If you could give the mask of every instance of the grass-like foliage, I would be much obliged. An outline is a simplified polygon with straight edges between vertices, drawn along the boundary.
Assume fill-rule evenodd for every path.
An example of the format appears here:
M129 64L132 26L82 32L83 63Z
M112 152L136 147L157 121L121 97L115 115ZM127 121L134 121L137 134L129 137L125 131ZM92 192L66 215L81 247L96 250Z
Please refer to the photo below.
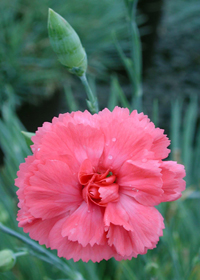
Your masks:
M22 230L18 228L16 220L17 208L16 188L14 182L19 165L31 152L21 131L26 131L16 113L16 107L26 100L32 103L36 103L44 97L52 94L62 84L69 110L78 110L80 106L75 98L70 86L72 78L58 62L50 47L46 29L47 9L50 6L67 19L79 35L88 55L90 73L103 77L109 69L118 69L123 63L129 75L133 79L130 83L134 89L134 79L126 57L131 57L130 45L128 39L129 35L125 19L125 8L123 1L109 0L56 1L38 0L34 1L22 0L9 1L3 0L0 3L1 14L0 21L1 30L0 35L0 54L1 58L0 83L1 88L0 103L1 112L0 129L0 146L3 153L3 163L0 168L0 222L22 235L21 241L0 231L0 251L6 248L18 252L28 251L28 255L19 257L15 266L11 271L0 274L0 280L33 280L37 279L50 280L66 280L66 275L47 260L48 253L52 254L50 259L56 261L56 252L49 251L42 247L37 251L38 246L35 241L29 246L22 241L25 235ZM62 260L60 264L79 272L84 279L101 280L139 280L143 279L162 280L195 280L200 279L200 241L199 234L200 214L199 210L200 188L200 129L198 115L198 98L195 91L190 93L187 99L183 96L173 100L169 109L171 118L165 122L170 129L171 151L170 159L174 160L185 165L187 188L182 197L179 201L164 203L158 206L165 220L165 229L156 249L150 250L144 255L139 255L135 260L118 262L113 259L96 263L89 262L85 263L81 261L77 262ZM107 86L107 107L111 110L117 105L127 107L131 110L137 105L138 99L129 100L116 75L112 75ZM195 0L193 0L189 10L187 2L187 7L176 19L179 24L196 12L195 6L199 9L199 3L195 5ZM157 126L159 122L159 113L163 108L163 104L153 101L151 118ZM173 21L177 7L172 5L175 8L170 11ZM93 93L95 88L94 80L89 80ZM112 31L116 31L117 42L111 37ZM187 1L179 0L179 7Z
M129 35L125 31L126 25L124 1L106 0L99 1L95 0L51 1L42 0L30 1L26 0L22 1L17 0L13 1L2 0L0 3L1 16L0 21L1 30L0 35L0 61L1 65L0 74L0 84L1 90L0 105L7 99L6 85L11 85L15 89L16 101L16 105L25 101L33 103L38 103L42 98L51 96L67 78L69 85L72 77L68 75L63 67L58 61L50 46L47 30L47 12L49 7L55 10L67 19L80 36L83 45L87 52L90 67L89 72L96 76L106 77L106 72L110 69L118 68L121 63L114 45L112 37L112 32L116 32L124 51L128 52L129 48L127 39Z

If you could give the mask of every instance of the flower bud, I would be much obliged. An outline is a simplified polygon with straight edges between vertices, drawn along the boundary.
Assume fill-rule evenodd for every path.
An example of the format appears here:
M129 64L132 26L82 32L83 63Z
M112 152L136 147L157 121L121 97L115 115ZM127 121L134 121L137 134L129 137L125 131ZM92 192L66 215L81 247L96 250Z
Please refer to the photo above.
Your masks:
M0 251L0 272L5 272L10 270L15 264L16 258L14 254L11 250L7 249Z
M70 72L79 76L81 76L86 72L87 66L87 57L84 49L77 34L67 21L62 17L51 9L49 9L48 22L48 29L51 46L57 55L60 62L67 67Z

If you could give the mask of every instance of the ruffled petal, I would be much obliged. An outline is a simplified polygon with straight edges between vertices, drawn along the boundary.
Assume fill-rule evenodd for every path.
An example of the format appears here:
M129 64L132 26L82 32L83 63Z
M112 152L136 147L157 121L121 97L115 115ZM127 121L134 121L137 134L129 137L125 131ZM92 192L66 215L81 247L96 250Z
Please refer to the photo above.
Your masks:
M72 112L71 115L73 119L75 124L84 124L86 127L86 125L92 127L98 127L98 122L99 116L96 114L92 115L91 113L86 110L83 112L79 111L75 112Z
M155 128L154 132L153 130L153 135L154 139L152 144L151 151L155 152L154 153L154 159L163 159L167 158L170 152L170 149L166 148L170 145L170 141L166 135L164 134L164 130L163 130L159 128Z
M82 259L82 261L87 262L90 260L94 262L99 262L103 259L107 260L111 258L116 252L113 246L109 246L108 244L103 245L99 245L95 244L92 246L89 244L84 247L79 243L76 241L77 242L70 241L67 237L63 237L61 233L64 226L63 226L66 222L66 218L63 218L63 219L57 222L52 230L51 230L49 238L50 240L50 245L51 249L56 249L58 252L58 256L60 257L64 257L68 260L72 258L76 261ZM87 229L84 229L84 232L80 235L84 234Z
M29 181L30 177L35 173L32 173L38 170L38 167L37 167L40 162L41 161L36 160L35 155L31 156L29 156L26 158L24 163L20 164L20 167L18 172L17 173L18 178L15 179L15 184L19 189L17 192L17 193L19 200L18 206L19 208L23 208L26 211L25 209L27 208L25 205L25 196L24 191L25 187L29 186Z
M101 127L107 126L110 123L112 123L116 121L117 120L121 123L123 122L130 117L129 114L129 110L126 108L121 108L117 106L113 109L113 111L112 112L106 108L98 113L98 119L100 128Z
M162 188L163 183L162 178L161 170L159 161L149 160L145 162L141 162L128 160L122 167L119 172L117 182L120 186L120 192L134 198L141 204L146 205L153 206L159 204L162 200L162 196L164 192Z
M104 137L102 133L99 129L90 127L82 124L73 125L75 124L69 123L67 127L59 124L59 123L53 126L53 131L47 134L42 138L42 142L39 150L37 156L43 158L52 158L58 155L62 155L67 154L72 156L76 158L80 165L85 159L89 159L95 167L98 165L99 159L102 154L104 146Z
M98 127L98 115L92 115L89 111L85 110L84 112L79 111L68 113L60 114L57 119L55 116L52 121L53 125L57 123L62 124L67 127L69 123L71 123L75 125L80 124L88 125L92 127Z
M152 143L153 139L151 135L149 134L139 126L139 121L133 122L132 118L128 118L125 123L121 123L118 119L114 120L104 127L101 128L105 136L105 144L104 151L100 160L100 168L101 166L105 169L109 169L116 175L119 169L124 163L126 161L130 159L135 160L141 160L145 157L149 157L152 156L150 150Z
M44 135L52 130L52 123L46 122L44 122L42 127L39 127L37 131L36 132L36 133L31 139L34 144L31 147L33 153L38 151L40 148L41 139L42 139Z
M79 173L78 175L80 184L84 185L91 179L94 174L95 171L94 168L91 163L90 160L86 159L87 160L84 160L80 167Z
M92 204L88 207L87 203L83 202L77 210L66 219L62 227L62 229L61 233L63 237L67 237L70 241L77 241L84 247L88 245L94 246L94 244L98 244L102 245L106 243L106 238L104 230L104 226L103 219L104 209L94 204Z
M155 128L155 126L150 120L147 116L142 113L138 114L136 110L135 110L131 113L130 117L134 120L139 120L141 128L151 135L153 139L152 144L151 150L153 153L154 154L153 159L162 159L166 158L169 154L170 153L170 149L166 148L170 145L170 141L164 133L164 130L159 128Z
M144 206L138 203L131 198L122 194L119 202L115 203L110 203L107 208L105 212L105 217L104 219L106 224L109 228L107 236L109 245L114 246L118 254L122 256L131 256L135 257L139 254L144 254L147 249L153 249L162 235L162 230L164 227L163 218L159 212L154 207L150 207ZM124 214L118 217L120 210ZM117 214L113 215L114 211Z
M28 184L30 182L26 180L32 175L33 175L33 170L37 170L37 164L40 162L36 160L35 155L31 155L33 156L28 156L25 160L25 162L20 164L19 171L17 172L17 176L18 176L15 180L15 185L19 188L24 189L24 186Z
M100 195L101 199L101 203L100 201L99 205L105 205L111 201L115 202L119 200L119 188L118 184L113 183L108 186L104 186L99 188L98 191Z
M121 226L127 231L134 230L134 228L130 222L129 223L130 218L129 215L126 210L126 206L125 209L121 204L121 198L120 196L120 201L114 203L112 202L107 205L104 216L104 223L106 227L108 230L112 222L112 224Z
M161 165L162 171L163 189L164 193L162 196L162 202L171 201L172 201L176 200L182 196L181 192L185 190L186 183L183 179L186 175L185 171L184 166L173 161L163 161Z
M49 234L56 222L58 222L58 221L60 217L56 217L54 218L45 220L39 219L33 219L28 221L24 224L23 225L19 223L19 227L23 227L23 229L25 233L29 233L30 238L31 238L38 241L40 245L46 245L46 247L50 247L50 245Z
M25 197L26 205L29 209L30 213L37 218L47 219L52 218L61 214L74 211L83 201L82 194L82 189L78 181L78 178L72 174L68 165L63 162L55 160L49 160L42 164L38 165L38 170L33 173L35 174L29 178L30 185L26 187L24 191Z

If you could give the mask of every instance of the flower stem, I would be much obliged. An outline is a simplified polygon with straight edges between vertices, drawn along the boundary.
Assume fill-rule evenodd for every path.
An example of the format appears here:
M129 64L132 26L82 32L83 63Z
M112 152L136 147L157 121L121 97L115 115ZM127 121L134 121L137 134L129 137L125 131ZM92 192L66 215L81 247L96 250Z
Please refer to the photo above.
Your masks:
M98 101L96 97L93 93L90 87L86 77L85 72L83 75L79 77L82 83L83 84L87 94L87 96L89 100L87 100L87 104L89 109L91 112L92 113L98 113L99 111L98 105Z
M59 258L51 253L47 250L42 247L33 241L28 238L9 228L0 223L0 230L10 235L15 237L28 245L32 247L32 249L40 253L41 254L43 254L47 257L41 256L38 254L33 253L33 255L34 255L43 260L55 266L65 274L69 276L71 279L76 280L84 280L84 279L80 273L72 270L70 267Z
M14 254L15 256L16 257L23 256L28 254L28 251L21 251L23 252L18 252Z

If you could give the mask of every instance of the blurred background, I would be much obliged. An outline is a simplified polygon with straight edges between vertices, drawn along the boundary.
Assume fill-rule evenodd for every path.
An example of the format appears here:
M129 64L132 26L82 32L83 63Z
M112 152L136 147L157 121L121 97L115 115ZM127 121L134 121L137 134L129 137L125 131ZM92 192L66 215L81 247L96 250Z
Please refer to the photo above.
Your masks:
M0 222L22 233L16 224L17 203L14 182L19 165L30 152L20 131L25 130L33 132L45 121L49 121L60 113L79 109L83 110L87 109L85 92L78 78L70 74L59 62L49 43L47 28L47 15L49 6L65 18L77 32L88 55L88 71L89 83L98 96L101 110L105 107L112 109L115 103L124 106L124 96L129 102L131 94L130 81L114 42L115 37L128 58L131 52L130 33L127 23L127 13L123 0L75 0L71 1L55 0L0 0L0 9L0 122ZM159 208L165 219L166 228L157 248L144 255L130 261L117 262L112 260L98 264L79 262L75 264L70 261L70 265L81 272L86 279L100 280L143 279L181 279L200 279L200 241L199 237L200 213L199 209L200 191L200 112L199 108L200 90L200 0L139 0L137 18L142 44L143 66L143 110L159 127L164 128L172 142L170 158L186 165L186 174L187 188L180 201L160 205ZM23 280L28 279L33 280L38 279L51 280L65 277L54 268L32 256L19 258L12 271L1 274L0 279ZM16 251L25 245L0 232L0 249L9 248ZM117 89L120 93L117 99L113 94Z

